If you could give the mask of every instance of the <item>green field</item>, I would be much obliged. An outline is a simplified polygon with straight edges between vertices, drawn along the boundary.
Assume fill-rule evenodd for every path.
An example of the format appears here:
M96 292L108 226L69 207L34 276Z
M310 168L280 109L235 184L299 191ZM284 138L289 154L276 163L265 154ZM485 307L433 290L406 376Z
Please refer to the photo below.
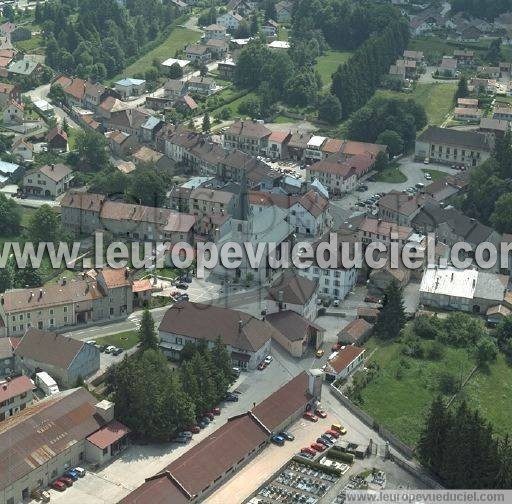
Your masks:
M417 37L412 39L408 49L425 52L423 53L427 59L439 59L444 55L452 55L454 50L459 49L475 50L479 55L488 49L490 44L490 39L476 43L467 43L452 41L447 41L435 36L429 37Z
M401 345L395 342L384 343L372 337L366 346L368 355L375 349L371 359L379 364L380 370L376 378L362 391L363 409L373 416L376 421L393 432L406 443L413 445L418 441L425 415L434 397L439 393L436 385L439 374L450 369L454 374L466 376L474 366L474 362L468 355L466 349L457 349L445 346L444 356L440 361L434 361L405 357L400 353Z
M280 26L278 30L277 39L281 41L287 41L289 37L289 30L286 28L282 26Z
M164 42L152 50L148 52L126 68L123 72L110 79L114 82L125 76L132 76L138 73L143 73L153 66L153 61L157 60L161 62L169 58L175 57L176 51L182 49L187 45L195 42L199 40L201 36L201 32L191 30L182 28L176 26Z
M95 340L99 345L112 345L127 350L135 346L139 342L138 335L137 331L127 331L123 332L114 334L99 338Z
M376 174L371 180L379 182L396 183L402 183L407 181L407 178L405 174L403 174L397 166L390 166L383 171Z
M246 99L258 97L255 92L248 92L248 93L235 100L228 104L219 107L211 111L211 115L216 115L220 113L223 109L229 109L231 113L231 116L236 116L241 114L238 112L238 108Z
M20 41L14 43L17 49L27 53L34 52L36 49L44 47L44 41L41 35L35 35L31 39Z
M281 124L296 123L300 122L299 120L289 117L287 117L283 115L278 115L270 122L277 124Z
M322 79L324 86L330 85L331 81L331 76L336 70L338 66L346 62L352 54L351 52L334 51L330 50L331 51L326 51L323 55L318 57L315 67L319 73Z
M448 83L439 83L417 84L412 93L404 93L387 90L378 90L375 96L394 97L405 99L413 99L424 107L427 114L428 123L432 125L441 125L444 121L447 115L453 107L454 103L453 99L457 84L456 82L450 82Z

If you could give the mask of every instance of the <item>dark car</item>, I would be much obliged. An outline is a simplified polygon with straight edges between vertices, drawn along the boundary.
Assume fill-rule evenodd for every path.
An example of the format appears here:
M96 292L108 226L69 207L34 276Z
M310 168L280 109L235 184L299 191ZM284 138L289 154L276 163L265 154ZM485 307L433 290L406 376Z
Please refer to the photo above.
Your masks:
M206 428L208 426L208 422L207 422L203 419L202 419L198 421L198 426L202 429Z
M122 354L124 350L121 348L116 348L112 353L112 355L116 356Z
M335 442L334 438L326 434L324 434L320 436L320 437L325 440L328 444L333 445Z
M224 399L224 400L230 402L238 402L239 399L237 395L231 393L227 393Z
M214 416L212 412L206 412L205 414L204 412L204 416L210 420L211 421L212 421L214 420Z
M188 289L188 284L184 282L180 282L176 284L176 287L179 289L185 290Z
M289 441L293 441L295 438L291 433L284 431L279 433L279 436L284 438L285 439Z
M276 435L275 435L271 437L271 441L275 444L281 446L282 446L285 444L285 440L283 437Z
M105 352L106 348L110 345L101 345L99 348L100 352L103 352L101 353Z
M324 439L320 437L318 439L317 437L316 443L323 445L326 447L328 447L331 445Z
M189 298L188 294L181 294L181 295L175 298L176 303L177 302L184 301L189 301Z
M77 472L73 470L69 470L63 475L70 478L74 481L78 480L78 476L79 477Z

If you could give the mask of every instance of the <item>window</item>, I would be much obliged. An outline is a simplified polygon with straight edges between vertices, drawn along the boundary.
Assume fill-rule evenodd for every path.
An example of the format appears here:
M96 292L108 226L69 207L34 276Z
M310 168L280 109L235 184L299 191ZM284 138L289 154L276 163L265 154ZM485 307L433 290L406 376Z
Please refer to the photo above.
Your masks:
M55 326L54 325L54 320L52 317L49 321L50 328L51 327Z
M52 309L50 309L49 312L50 315L53 315L54 314L54 310Z
M176 337L176 343L179 344L183 344L183 342L182 338L178 337Z
M108 452L108 445L107 447L103 449L103 455L106 455Z
M16 332L17 330L17 326L13 326L12 330L14 331L12 332Z
M65 314L66 312L67 314L67 306L64 306L63 310Z

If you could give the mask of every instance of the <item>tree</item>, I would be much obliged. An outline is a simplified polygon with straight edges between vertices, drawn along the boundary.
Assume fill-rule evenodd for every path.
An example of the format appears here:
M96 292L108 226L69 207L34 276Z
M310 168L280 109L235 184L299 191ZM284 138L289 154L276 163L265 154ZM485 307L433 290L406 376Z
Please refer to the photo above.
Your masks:
M202 131L206 133L210 131L211 127L210 118L208 112L205 112L203 117L202 124Z
M44 204L35 211L30 217L27 228L27 235L31 241L35 243L44 242L51 242L56 243L60 238L60 226L56 212L49 205Z
M40 287L43 283L40 273L40 270L32 267L33 266L27 266L21 269L15 268L14 271L13 286L17 288L21 288Z
M6 265L4 268L0 268L0 292L4 292L7 290L11 289L13 286L13 276L12 269L8 266L10 265Z
M460 98L465 98L469 96L469 92L467 79L465 76L461 76L459 80L457 89L454 98L456 102Z
M383 307L380 312L375 328L376 333L379 338L386 340L398 336L405 323L405 311L403 303L403 293L397 282L394 280L385 288L384 295Z
M512 193L507 193L500 196L496 202L494 210L490 218L492 225L500 232L504 233L508 233L512 232Z
M327 92L320 100L318 110L318 118L331 124L335 124L341 120L342 114L341 103L337 97Z
M381 151L377 154L374 167L377 172L381 172L385 170L389 165L389 160L388 155L384 152Z
M22 216L20 206L12 199L6 197L4 193L0 193L0 236L13 236L19 234Z
M376 142L377 144L386 145L388 148L391 156L396 156L403 153L404 149L404 142L400 134L395 131L391 130L385 130L378 136Z
M153 350L158 350L158 338L155 330L155 326L154 321L151 314L147 308L143 312L141 320L141 324L138 331L139 340L142 344L140 346L142 350L152 349Z
M183 75L183 71L180 65L176 62L171 65L168 70L168 76L172 79L180 79Z
M203 63L200 67L199 72L200 70L200 76L205 77L207 75L208 71L208 67L204 64Z
M502 42L501 38L496 38L498 39L493 39L489 47L486 57L491 63L495 65L499 63L502 59L502 55L501 46Z
M155 167L151 165L146 165L138 168L134 173L130 187L130 193L132 197L142 205L157 207L163 206L165 202L167 185L161 176L156 171Z
M444 445L446 441L451 418L447 412L441 396L437 396L432 403L427 418L424 429L420 437L417 450L420 461L427 467L432 469L442 461Z
M498 349L495 339L487 335L483 337L476 343L475 348L475 357L479 365L486 365L491 362L496 360Z
M106 149L107 145L107 141L104 136L90 129L82 130L81 128L76 135L76 146L80 160L84 163L91 169L98 171L106 166L108 162L108 154Z

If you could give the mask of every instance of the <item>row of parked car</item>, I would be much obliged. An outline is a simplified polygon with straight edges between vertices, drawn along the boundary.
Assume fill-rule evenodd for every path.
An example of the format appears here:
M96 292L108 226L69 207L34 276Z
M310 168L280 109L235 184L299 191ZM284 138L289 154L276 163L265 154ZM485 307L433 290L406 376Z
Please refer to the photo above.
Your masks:
M99 349L101 353L111 354L116 356L121 354L124 350L123 348L117 347L113 345L102 345L98 344L95 340L88 340L90 341L86 341L86 343L94 346Z
M311 445L301 449L299 455L306 458L311 459L315 457L318 453L322 453L328 448L334 445L337 439L342 435L346 434L346 429L342 426L338 424L332 424L331 429L329 429L323 434L316 439L316 442L311 443Z
M56 490L61 491L65 491L67 487L73 486L73 482L85 476L86 470L80 467L76 467L67 471L64 475L54 481L50 485L50 487ZM49 501L49 495L48 498ZM44 502L44 496L43 499Z

